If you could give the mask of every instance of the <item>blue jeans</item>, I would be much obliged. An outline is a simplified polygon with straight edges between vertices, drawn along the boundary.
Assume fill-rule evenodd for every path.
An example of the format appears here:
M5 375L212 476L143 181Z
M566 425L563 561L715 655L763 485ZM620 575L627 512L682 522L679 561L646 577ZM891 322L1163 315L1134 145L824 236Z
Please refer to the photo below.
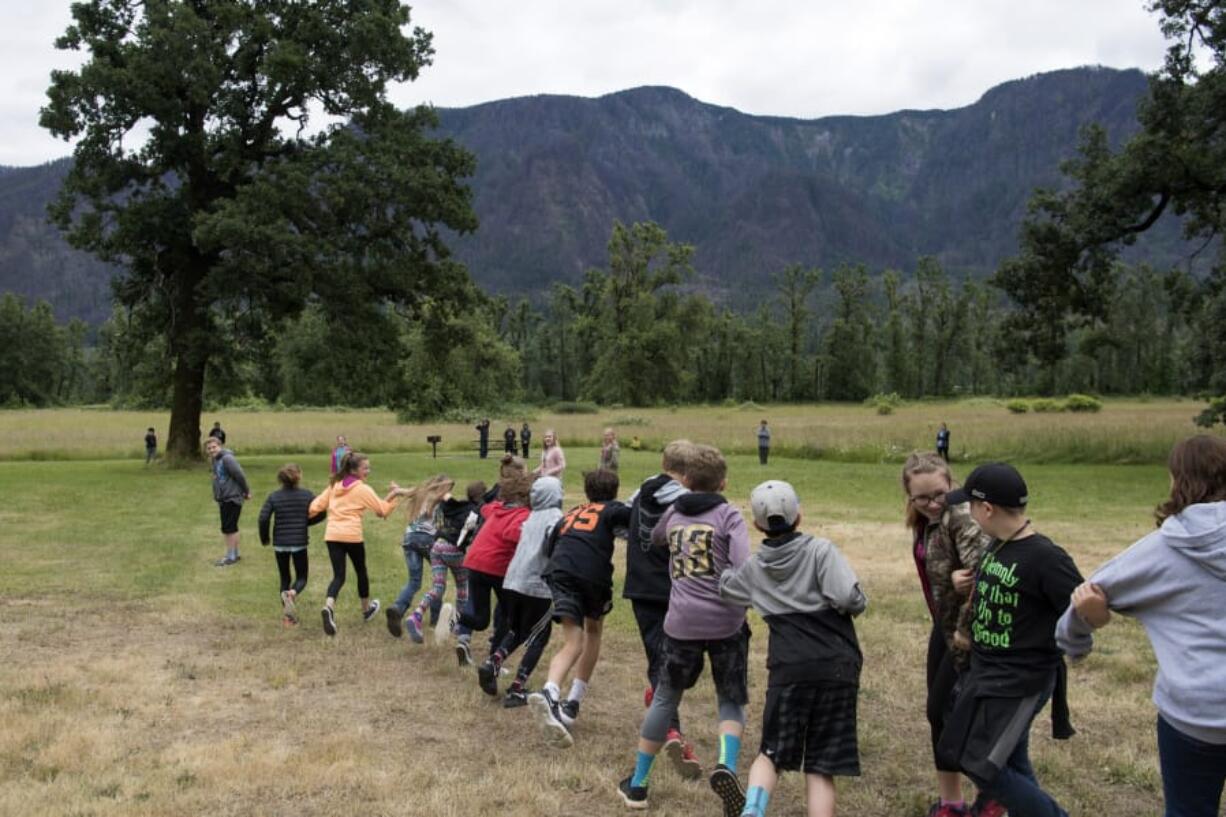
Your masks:
M996 800L1007 807L1010 817L1068 817L1067 812L1048 794L1040 787L1028 754L1030 726L1050 698L1051 688L1040 697L1016 745L996 778L991 781L978 781L983 796Z
M1182 733L1159 716L1157 720L1157 741L1165 804L1165 817L1218 817L1226 774L1226 746L1207 743Z
M411 608L413 598L422 587L424 567L424 560L420 553L410 548L402 548L409 577L407 582L401 590L392 605L403 614L407 613ZM431 606L430 624L434 624L438 618L442 603L441 598L437 598Z

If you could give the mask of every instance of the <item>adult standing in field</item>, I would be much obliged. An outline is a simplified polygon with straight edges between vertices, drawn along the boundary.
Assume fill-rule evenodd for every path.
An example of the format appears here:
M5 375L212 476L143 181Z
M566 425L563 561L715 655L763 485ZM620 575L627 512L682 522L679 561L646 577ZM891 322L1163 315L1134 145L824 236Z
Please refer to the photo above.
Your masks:
M600 453L598 468L606 470L619 471L620 449L614 430L610 428L605 428L603 434L602 445Z
M214 500L218 503L223 541L225 545L225 555L214 563L217 567L225 567L235 564L240 560L239 547L239 521L244 501L251 496L250 489L243 471L232 451L223 447L222 442L216 437L210 435L205 444L205 450L210 460Z
M771 433L766 419L762 419L759 427L757 430L757 436L759 459L761 465L766 465L768 462L769 452L771 441Z
M552 476L562 480L566 464L564 452L557 440L556 432L552 429L548 429L544 432L543 441L543 447L539 467L533 472L538 476Z
M520 432L521 445L522 449L522 456L526 461L529 456L529 447L532 434L528 423L525 421L522 425Z
M518 456L517 443L518 440L516 430L509 424L504 433L504 452L513 456Z
M904 465L901 484L906 498L905 522L912 535L912 552L924 598L932 619L926 662L927 695L926 706L940 799L930 808L929 817L960 817L968 813L962 793L961 770L937 758L936 747L954 698L954 690L959 674L969 665L969 598L976 570L991 541L970 516L968 504L948 506L944 496L956 486L947 462L934 452L912 453ZM996 817L1004 813L997 803L990 801L978 803L971 814Z
M379 610L379 600L371 600L363 531L363 515L369 510L385 519L394 509L394 499L401 495L401 488L392 481L387 496L381 499L366 482L371 469L368 456L351 450L345 455L336 474L332 476L329 486L312 501L309 510L311 516L328 511L325 538L333 575L321 613L324 633L335 637L337 626L334 611L336 598L346 579L346 559L352 562L357 578L363 620L369 622Z
M146 465L152 462L157 456L157 437L154 427L149 427L144 439L146 452Z
M475 426L479 436L478 444L479 446L479 459L486 459L488 455L489 445L489 430L490 422L487 417Z
M936 445L937 453L947 462L949 461L950 439L950 432L946 424L942 422L936 436Z
M209 438L213 438L218 440L223 447L225 445L227 437L226 432L223 430L219 421L215 421L213 426L208 435Z
M335 445L331 452L330 463L330 476L336 474L345 455L351 450L344 435L337 435Z

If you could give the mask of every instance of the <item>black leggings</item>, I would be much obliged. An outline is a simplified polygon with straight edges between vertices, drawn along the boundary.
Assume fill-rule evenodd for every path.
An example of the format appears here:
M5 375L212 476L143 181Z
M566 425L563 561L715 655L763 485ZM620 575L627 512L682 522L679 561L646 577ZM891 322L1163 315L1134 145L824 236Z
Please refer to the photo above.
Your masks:
M468 569L468 607L461 612L459 620L461 624L475 632L487 629L491 621L491 598L495 597L500 607L505 607L502 585L503 577ZM506 618L505 614L501 618L495 617L495 629L494 636L491 640L490 649L492 653L505 635L507 627Z
M943 768L936 750L948 714L953 707L955 686L958 679L958 673L940 627L936 624L931 632L927 654L927 678L928 694L926 704L926 712L930 727L934 761L938 772L959 772L959 768Z
M522 684L535 668L550 638L552 627L552 600L528 596L512 591L504 590L505 633L493 653L500 663L526 643L526 648L517 673L517 678Z
M295 578L292 583L292 588L296 595L301 594L308 581L308 550L304 548L298 551L290 552L276 551L275 555L280 577L281 593L291 589L291 575L290 566L292 561Z
M352 561L357 578L359 596L364 599L370 596L369 578L367 573L365 548L363 542L352 543L327 541L327 546L333 573L333 578L327 589L327 597L335 599L346 580L346 556Z

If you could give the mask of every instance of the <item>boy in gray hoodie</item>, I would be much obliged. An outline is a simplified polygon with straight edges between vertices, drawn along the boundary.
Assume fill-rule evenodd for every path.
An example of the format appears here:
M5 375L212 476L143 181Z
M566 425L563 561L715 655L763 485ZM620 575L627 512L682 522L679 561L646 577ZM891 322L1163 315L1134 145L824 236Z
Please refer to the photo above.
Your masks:
M1057 644L1072 659L1081 659L1093 649L1093 630L1108 624L1111 610L1138 618L1146 631L1159 664L1152 697L1158 711L1157 738L1167 817L1217 817L1226 776L1226 587L1226 439L1201 435L1177 443L1170 456L1171 496L1157 511L1159 527L1103 566L1072 593L1072 604L1056 625Z
M217 436L210 436L205 443L205 450L211 464L213 495L219 507L221 531L226 548L225 556L214 563L218 567L231 566L239 561L239 523L243 502L251 497L251 492L243 471L232 451L223 447L222 441Z
M859 775L856 708L862 657L851 618L865 610L867 600L851 567L832 542L798 531L801 515L797 495L789 483L771 480L756 487L749 498L756 528L767 536L759 551L739 568L723 572L719 593L728 602L757 608L770 629L767 663L768 685L759 755L751 768L743 815L763 816L780 771L805 771L809 815L833 816L835 797L833 775Z

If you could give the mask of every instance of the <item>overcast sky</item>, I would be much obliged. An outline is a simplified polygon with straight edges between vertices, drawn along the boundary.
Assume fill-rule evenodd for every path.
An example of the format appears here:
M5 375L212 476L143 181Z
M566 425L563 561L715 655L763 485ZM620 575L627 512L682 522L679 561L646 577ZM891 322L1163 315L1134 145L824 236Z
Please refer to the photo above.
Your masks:
M436 59L417 82L392 91L400 104L428 102L449 108L528 94L557 93L594 96L641 85L672 85L701 100L753 113L810 118L836 114L879 114L906 108L952 108L969 104L999 82L1055 69L1090 64L1153 70L1160 65L1165 48L1156 16L1145 12L1142 0L665 0L421 0L413 5L413 23L434 33ZM70 146L53 139L36 125L52 68L74 66L74 55L57 52L51 44L70 22L68 0L0 0L0 165L30 165L69 154Z

